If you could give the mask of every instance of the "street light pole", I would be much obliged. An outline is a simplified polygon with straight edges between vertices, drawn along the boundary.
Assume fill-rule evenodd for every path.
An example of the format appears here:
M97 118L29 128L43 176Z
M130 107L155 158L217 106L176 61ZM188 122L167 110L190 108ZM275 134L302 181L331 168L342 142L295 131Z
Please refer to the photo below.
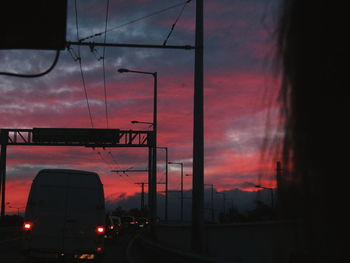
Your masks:
M149 160L151 160L150 164L149 181L149 198L150 214L152 226L155 223L157 215L157 92L157 72L151 72L132 70L127 69L123 68L119 68L118 71L120 73L136 73L143 74L152 75L154 80L153 108L153 123L149 123L153 125L153 130L152 143L149 149ZM145 122L141 122L133 121L133 123L147 123Z
M180 213L181 222L183 222L183 208L184 202L183 189L184 191L183 186L183 163L177 162L169 162L169 164L176 164L181 166L181 190L180 188L181 196L181 215Z
M157 147L157 148L166 150L165 151L165 161L166 165L165 172L166 170L165 177L165 221L168 221L168 147Z
M1 199L1 203L0 208L1 206L1 210L0 214L2 220L5 216L5 193L6 189L5 185L6 181L6 162L7 146L8 136L8 132L9 131L4 130L0 131L0 141L1 145L0 158L0 185Z
M226 209L226 203L225 205L226 201L226 194L223 192L215 192L218 194L222 194L223 196L223 211L225 217Z
M212 184L204 184L210 186L211 188L211 214L212 222L216 221L215 220L214 207L214 185Z
M260 185L255 185L256 188L267 189L265 190L270 190L271 194L271 206L273 210L274 208L274 197L273 190L274 190L273 188L265 187L264 187Z

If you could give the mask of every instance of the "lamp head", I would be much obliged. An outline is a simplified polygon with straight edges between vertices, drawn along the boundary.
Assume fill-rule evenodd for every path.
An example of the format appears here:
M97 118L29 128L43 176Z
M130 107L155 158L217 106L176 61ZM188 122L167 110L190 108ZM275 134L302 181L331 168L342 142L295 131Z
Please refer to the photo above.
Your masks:
M119 67L118 72L121 73L129 72L129 70L125 68L120 68Z

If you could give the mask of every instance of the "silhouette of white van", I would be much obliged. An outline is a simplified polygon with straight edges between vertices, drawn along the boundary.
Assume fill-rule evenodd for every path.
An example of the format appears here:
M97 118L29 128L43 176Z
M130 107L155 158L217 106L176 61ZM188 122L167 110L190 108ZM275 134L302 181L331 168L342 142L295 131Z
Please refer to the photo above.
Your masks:
M24 221L23 249L29 257L64 257L86 259L95 259L103 254L104 249L105 215L104 197L103 186L97 173L77 170L57 169L46 169L40 171L33 181L27 203Z

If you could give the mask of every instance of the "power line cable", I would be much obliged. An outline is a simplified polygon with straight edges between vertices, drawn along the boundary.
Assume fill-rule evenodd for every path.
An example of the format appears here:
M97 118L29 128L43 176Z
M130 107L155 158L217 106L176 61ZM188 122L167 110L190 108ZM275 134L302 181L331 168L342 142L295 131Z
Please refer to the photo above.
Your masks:
M82 42L84 41L95 37L100 36L107 33L125 26L135 23L140 21L151 17L162 13L170 10L179 6L185 5L193 0L187 0L187 1L176 4L168 7L151 13L145 16L135 19L123 24L118 25L107 30L97 33L94 34L78 40L80 41L78 42Z
M128 177L123 177L122 174L120 174L118 173L121 178L129 183L133 184L133 186L135 182L130 178L126 178L129 177L127 173L126 175L125 171L124 174ZM106 164L110 166L110 170L111 169L114 167L102 156L101 152L97 152L98 155L102 161L106 163Z
M80 46L78 46L78 48L77 61L79 62L79 66L81 75L82 81L85 97L87 104L88 111L92 128L94 127L93 122L90 106L87 92L84 75L82 67L82 63L80 53ZM75 13L76 25L76 29L77 39L79 39L79 32L78 17L77 4L77 0L75 0Z
M118 169L120 169L119 165L115 158L112 154L110 150L108 153L110 156L112 160L116 165Z
M105 109L106 125L108 129L109 127L108 115L107 96L106 80L105 63L105 54L106 46L103 46L102 64L103 66L103 81L104 93L105 105ZM106 14L105 25L105 33L106 31L107 32L108 21L109 7L109 0L107 0ZM104 43L106 43L106 39L107 35L106 33L104 35Z
M75 62L79 60L79 59L78 55L77 55L72 47L68 46L67 45L67 49L69 53Z
M60 50L57 50L56 53L54 60L51 66L46 70L40 73L34 74L25 74L10 72L0 72L0 75L3 75L13 77L30 78L34 78L43 76L47 74L53 70L53 69L56 65L59 59L60 54Z
M127 182L133 184L131 185L135 185L135 181L134 181L130 178L126 172L123 172L123 174L118 173L119 177L126 181ZM114 168L113 167L103 156L99 150L97 153L101 160L105 163L110 166L110 169ZM126 177L125 177L122 175L126 175Z
M102 156L102 155L100 151L97 152L97 153L103 162L104 162L112 168L114 167Z
M177 23L182 15L185 8L190 1L191 3L191 0L188 0L182 7L179 14L175 20L175 21L172 26L169 33L168 34L164 42L163 41L163 46L165 46L175 27Z
M90 46L91 51L94 55L97 60L98 61L103 60L104 57L100 55L98 51L94 46Z

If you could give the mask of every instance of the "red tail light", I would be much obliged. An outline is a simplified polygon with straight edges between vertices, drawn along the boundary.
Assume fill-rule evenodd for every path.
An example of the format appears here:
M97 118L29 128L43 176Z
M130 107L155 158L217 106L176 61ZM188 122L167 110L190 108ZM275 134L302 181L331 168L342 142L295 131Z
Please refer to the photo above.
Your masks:
M134 221L132 221L128 223L132 225L138 223Z
M23 227L24 230L28 231L32 229L33 225L33 223L31 222L24 222Z
M96 229L96 233L99 234L104 234L105 232L105 228L102 226L97 226Z

